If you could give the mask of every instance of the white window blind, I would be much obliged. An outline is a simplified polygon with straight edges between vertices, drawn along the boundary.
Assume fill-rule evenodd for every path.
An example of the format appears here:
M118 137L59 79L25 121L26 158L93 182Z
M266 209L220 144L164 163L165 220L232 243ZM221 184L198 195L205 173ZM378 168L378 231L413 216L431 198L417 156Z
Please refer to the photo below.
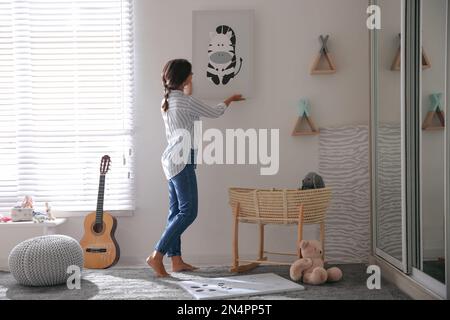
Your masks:
M42 212L46 201L57 211L95 211L99 179L99 169L101 157L106 154L111 157L112 166L106 177L104 210L133 210L132 140L133 70L133 15L132 0L15 0L0 0L0 214L9 213L11 207L22 201L25 195L33 196L35 208Z

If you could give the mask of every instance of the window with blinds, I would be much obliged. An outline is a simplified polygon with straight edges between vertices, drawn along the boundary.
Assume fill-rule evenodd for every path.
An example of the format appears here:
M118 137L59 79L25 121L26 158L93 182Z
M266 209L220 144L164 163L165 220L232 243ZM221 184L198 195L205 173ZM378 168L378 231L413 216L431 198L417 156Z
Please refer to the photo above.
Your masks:
M0 0L0 214L9 213L11 208L22 201L25 195L32 195L36 211L44 211L47 201L55 211L95 211L98 191L100 162L103 155L110 155L113 164L106 176L104 210L133 210L132 133L133 107L133 19L132 0Z

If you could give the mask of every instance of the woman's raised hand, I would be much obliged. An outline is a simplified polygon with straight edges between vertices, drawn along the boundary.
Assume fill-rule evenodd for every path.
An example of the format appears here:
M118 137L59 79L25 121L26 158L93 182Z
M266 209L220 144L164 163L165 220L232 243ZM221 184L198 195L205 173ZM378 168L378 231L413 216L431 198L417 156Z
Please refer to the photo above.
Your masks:
M231 96L224 101L224 102L228 107L231 103L232 102L236 102L245 100L245 98L240 94L235 94Z

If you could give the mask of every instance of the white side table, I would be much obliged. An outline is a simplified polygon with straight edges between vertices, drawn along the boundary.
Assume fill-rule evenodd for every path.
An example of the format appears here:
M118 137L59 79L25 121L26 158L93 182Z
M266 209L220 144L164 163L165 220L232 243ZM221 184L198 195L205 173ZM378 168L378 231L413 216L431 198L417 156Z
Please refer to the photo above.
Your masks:
M9 271L8 260L9 254L16 245L25 240L38 236L57 234L58 226L66 222L66 218L58 218L54 220L40 223L28 222L16 222L0 223L0 271Z

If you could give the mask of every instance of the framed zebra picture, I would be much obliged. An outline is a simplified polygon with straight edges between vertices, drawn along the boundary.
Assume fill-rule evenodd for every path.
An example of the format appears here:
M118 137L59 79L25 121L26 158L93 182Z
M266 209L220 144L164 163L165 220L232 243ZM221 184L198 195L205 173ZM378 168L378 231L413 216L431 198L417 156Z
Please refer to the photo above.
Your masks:
M221 10L219 11L193 11L193 53L192 60L194 77L193 78L193 95L199 98L211 100L223 99L232 94L240 93L247 98L251 98L253 91L253 30L254 10Z

